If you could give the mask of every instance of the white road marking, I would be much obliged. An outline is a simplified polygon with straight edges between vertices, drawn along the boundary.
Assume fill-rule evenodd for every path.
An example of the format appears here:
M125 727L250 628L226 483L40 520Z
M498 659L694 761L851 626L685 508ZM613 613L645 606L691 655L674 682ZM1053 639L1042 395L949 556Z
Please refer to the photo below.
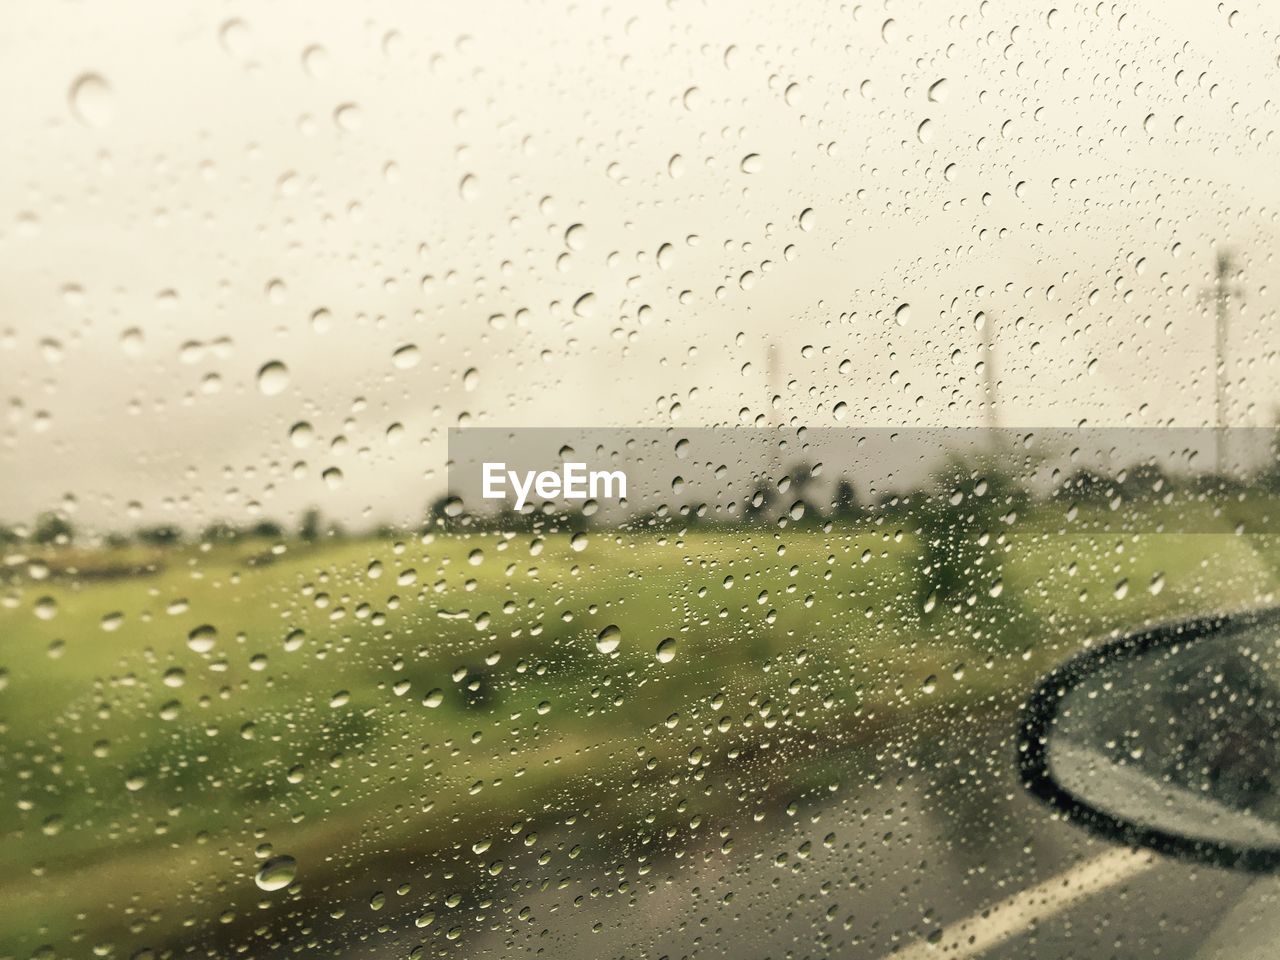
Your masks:
M944 927L937 942L919 941L890 956L895 960L958 960L977 956L1037 923L1041 922L1094 894L1150 869L1155 861L1150 853L1119 848L1097 856L1035 886L1019 892L962 920Z

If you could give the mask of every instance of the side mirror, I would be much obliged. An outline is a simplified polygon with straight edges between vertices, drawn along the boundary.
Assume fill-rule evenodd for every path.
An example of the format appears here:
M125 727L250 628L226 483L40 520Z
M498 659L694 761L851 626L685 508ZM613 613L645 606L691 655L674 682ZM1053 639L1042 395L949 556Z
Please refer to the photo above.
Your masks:
M1043 678L1025 708L1020 732L1019 763L1024 782L1032 794L1076 822L1115 840L1202 862L1254 871L1280 870L1280 607L1259 612L1188 620L1139 632L1082 653Z

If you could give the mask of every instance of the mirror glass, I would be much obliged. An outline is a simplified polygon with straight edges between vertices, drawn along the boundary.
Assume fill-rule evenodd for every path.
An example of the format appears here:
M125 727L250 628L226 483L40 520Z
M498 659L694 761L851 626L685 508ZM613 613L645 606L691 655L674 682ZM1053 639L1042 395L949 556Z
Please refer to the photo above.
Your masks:
M1084 654L1045 680L1030 708L1029 768L1031 788L1091 826L1141 844L1233 862L1243 858L1255 866L1270 865L1280 843L1280 612L1192 622L1141 633Z

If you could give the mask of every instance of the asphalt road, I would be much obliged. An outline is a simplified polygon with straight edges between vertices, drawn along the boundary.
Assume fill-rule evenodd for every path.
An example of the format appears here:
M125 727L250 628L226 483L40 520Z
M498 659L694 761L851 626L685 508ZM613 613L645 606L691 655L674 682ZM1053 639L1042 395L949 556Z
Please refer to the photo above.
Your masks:
M471 910L460 928L486 931L449 940L447 918L425 929L399 928L352 943L349 957L364 957L443 956L474 958L551 957L561 959L718 957L799 960L823 958L935 957L1044 958L1193 957L1254 883L1249 876L1130 851L1061 822L1024 793L1014 774L1008 728L997 724L978 737L933 746L929 758L883 759L863 782L833 793L828 801L773 812L748 830L735 831L729 855L713 843L653 862L643 874L625 857L583 866L582 871L542 890L518 873L507 880L501 897ZM1268 899L1250 915L1267 913Z

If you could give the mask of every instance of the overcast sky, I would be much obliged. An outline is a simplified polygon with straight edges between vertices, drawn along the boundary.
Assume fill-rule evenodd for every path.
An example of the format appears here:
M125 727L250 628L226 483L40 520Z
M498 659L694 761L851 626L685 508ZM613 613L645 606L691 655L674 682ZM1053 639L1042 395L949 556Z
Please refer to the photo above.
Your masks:
M0 306L0 519L15 521L64 504L94 528L293 516L310 504L350 524L412 520L442 487L449 426L937 425L982 423L981 324L995 318L1001 422L1024 426L1209 424L1213 416L1213 326L1201 303L1217 246L1238 254L1228 366L1233 424L1270 424L1277 401L1275 309L1280 10L1209 3L803 3L201 4L158 0L117 5L32 0L10 6L0 39L1 125Z

